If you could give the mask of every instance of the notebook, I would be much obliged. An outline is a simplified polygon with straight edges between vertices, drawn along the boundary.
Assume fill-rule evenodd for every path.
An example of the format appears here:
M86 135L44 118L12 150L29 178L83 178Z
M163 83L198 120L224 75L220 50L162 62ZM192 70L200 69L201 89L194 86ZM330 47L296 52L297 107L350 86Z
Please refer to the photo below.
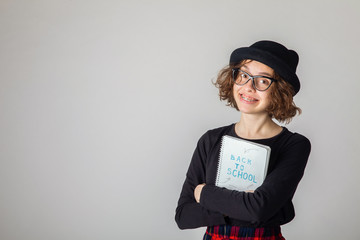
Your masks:
M243 191L254 190L262 184L266 176L270 155L271 150L269 146L264 145L252 142L226 135L223 135L218 165L216 180L216 186L223 187L232 190Z

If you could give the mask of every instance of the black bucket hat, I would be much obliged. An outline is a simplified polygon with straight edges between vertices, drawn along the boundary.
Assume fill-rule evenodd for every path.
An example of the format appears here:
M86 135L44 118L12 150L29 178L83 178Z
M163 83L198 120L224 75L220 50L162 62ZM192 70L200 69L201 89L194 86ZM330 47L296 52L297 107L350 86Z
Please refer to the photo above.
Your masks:
M236 64L243 60L247 59L254 60L258 61L270 67L277 73L286 81L292 85L295 92L294 95L300 90L300 82L296 74L296 70L299 59L298 54L294 50L290 50L285 47L279 43L272 41L266 40L262 40L264 41L259 41L253 44L249 47L245 47L239 48L233 51L230 57L230 64Z

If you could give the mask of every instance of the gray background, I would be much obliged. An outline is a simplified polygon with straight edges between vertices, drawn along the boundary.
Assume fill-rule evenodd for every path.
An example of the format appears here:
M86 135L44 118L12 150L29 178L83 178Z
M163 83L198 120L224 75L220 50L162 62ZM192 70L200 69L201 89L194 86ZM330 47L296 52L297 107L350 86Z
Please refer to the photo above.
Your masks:
M179 231L174 221L175 209L187 168L198 138L208 129L230 124L239 120L239 113L219 101L216 88L211 84L220 69L226 65L231 51L237 47L249 45L260 39L272 39L298 51L300 58L298 74L302 82L302 89L294 101L304 110L287 128L299 132L311 139L313 148L305 175L294 198L297 214L296 219L282 228L286 239L357 239L359 235L360 197L358 181L360 147L357 138L360 132L359 103L360 1L213 1L177 1L23 0L0 0L0 240L37 239L201 239L205 229Z

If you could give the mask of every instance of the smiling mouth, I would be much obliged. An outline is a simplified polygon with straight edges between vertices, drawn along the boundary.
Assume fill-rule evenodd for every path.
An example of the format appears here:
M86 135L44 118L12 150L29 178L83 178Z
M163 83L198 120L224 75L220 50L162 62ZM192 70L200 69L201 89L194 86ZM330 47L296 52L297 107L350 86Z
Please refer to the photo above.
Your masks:
M254 102L259 101L257 99L247 96L246 96L242 94L240 94L241 99L247 102Z

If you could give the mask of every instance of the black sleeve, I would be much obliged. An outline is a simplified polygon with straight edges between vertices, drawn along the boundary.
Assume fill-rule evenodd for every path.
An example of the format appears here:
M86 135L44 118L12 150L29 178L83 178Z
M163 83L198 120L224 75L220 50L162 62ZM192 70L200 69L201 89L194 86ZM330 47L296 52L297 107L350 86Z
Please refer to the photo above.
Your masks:
M185 229L196 228L198 227L225 224L224 216L216 210L210 210L196 202L194 195L194 190L197 185L201 184L206 182L206 160L207 154L210 148L207 134L204 134L199 140L191 161L186 177L180 196L176 210L175 220L178 225L179 229Z
M220 212L229 217L254 224L261 224L265 222L277 213L288 202L292 199L298 184L303 175L310 151L311 147L309 140L301 135L296 135L293 141L289 143L279 156L275 168L267 176L263 184L252 193L240 192L217 187L213 185L206 185L201 192L200 203L204 208L214 211Z

